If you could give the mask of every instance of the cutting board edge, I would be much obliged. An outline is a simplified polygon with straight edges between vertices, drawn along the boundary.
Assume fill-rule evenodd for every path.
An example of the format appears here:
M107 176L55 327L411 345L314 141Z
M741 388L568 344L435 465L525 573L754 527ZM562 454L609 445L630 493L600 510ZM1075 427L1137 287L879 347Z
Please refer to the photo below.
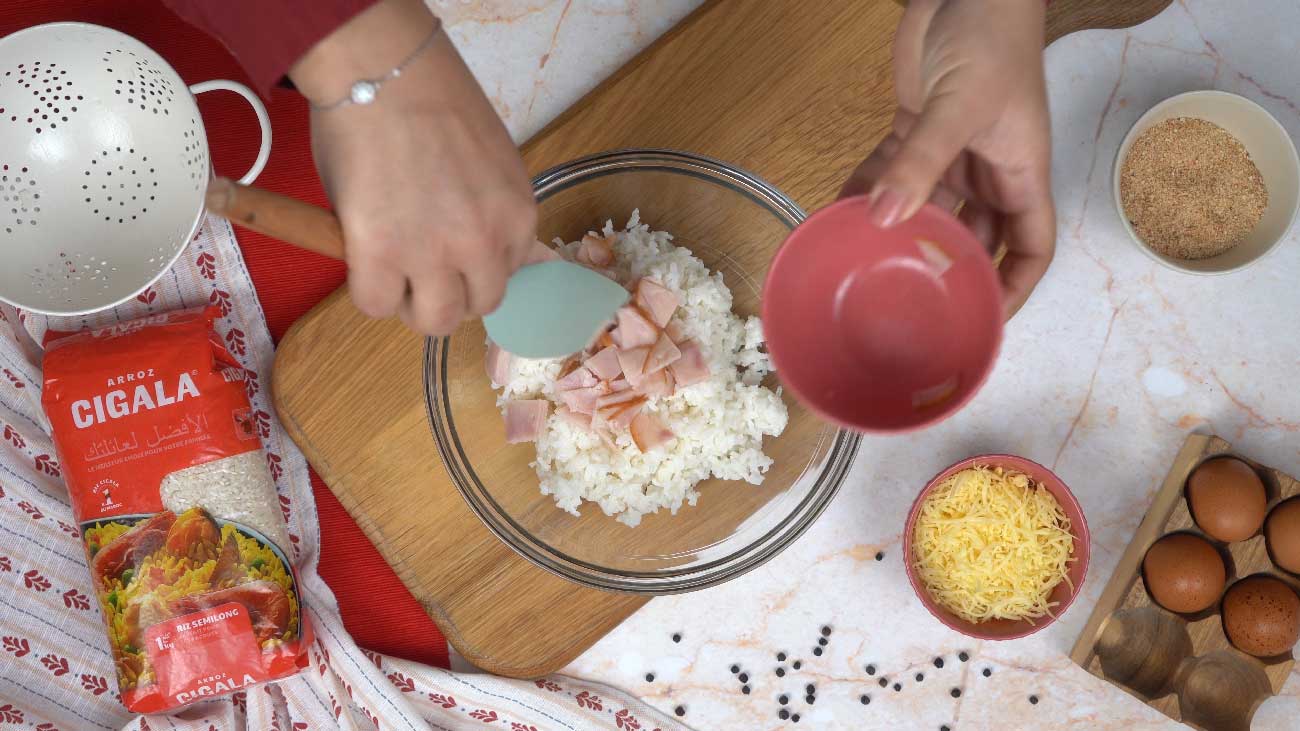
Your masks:
M456 623L440 603L423 591L418 593L412 590L411 571L399 557L390 557L383 547L382 532L359 510L347 487L347 478L335 474L323 453L316 448L301 426L293 408L284 397L279 376L281 369L273 366L271 382L271 400L280 421L287 434L321 476L326 485L362 531L381 553L399 579L435 623L453 649L473 665L490 673L513 678L531 680L553 673L576 659L586 648L575 644L570 650L548 656L545 661L525 664L505 662L493 657L466 639ZM327 311L339 306L338 301L347 298L347 288L345 284L337 289L290 327L283 338L275 356L275 363L279 363L282 356L302 359L294 353L310 347L309 339L297 336L310 323ZM608 622L609 626L600 636L619 624L648 601L650 597L642 597L640 603L617 621ZM521 560L527 561L525 557L515 554Z
M321 475L322 480L362 531L383 555L382 541L374 540L382 534L357 507L346 487L348 481L335 473L325 455L317 449L300 424L293 408L284 396L280 375L283 370L279 366L283 359L290 359L307 344L306 338L297 335L323 313L335 307L337 301L346 298L347 286L343 284L290 327L275 354L275 364L272 369L271 390L272 403L282 426L290 438L303 453L308 462ZM479 653L464 640L455 623L437 602L426 598L416 597L421 606L435 623L454 649L473 663ZM399 560L395 562L385 554L385 559L403 584L414 596L405 563Z

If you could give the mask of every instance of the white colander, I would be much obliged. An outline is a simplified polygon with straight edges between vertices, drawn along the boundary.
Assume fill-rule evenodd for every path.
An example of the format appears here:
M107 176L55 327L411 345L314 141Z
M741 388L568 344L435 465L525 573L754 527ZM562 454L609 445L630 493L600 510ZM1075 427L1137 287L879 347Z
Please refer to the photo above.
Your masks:
M254 107L261 127L261 147L255 163L239 182L248 184L262 171L270 151L270 124L265 108L249 88L231 81L210 81L187 87L169 64L136 39L105 27L79 23L58 23L29 28L0 39L0 299L30 311L60 315L86 314L130 299L155 282L180 255L202 221L206 188L211 175L206 133L193 95L218 88L239 93Z

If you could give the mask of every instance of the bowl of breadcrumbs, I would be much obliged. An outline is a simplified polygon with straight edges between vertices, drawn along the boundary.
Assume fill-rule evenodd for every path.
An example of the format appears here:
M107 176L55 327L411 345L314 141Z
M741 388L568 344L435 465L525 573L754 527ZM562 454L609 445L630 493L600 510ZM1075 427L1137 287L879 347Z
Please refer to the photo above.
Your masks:
M1113 182L1115 202L1125 228L1144 252L1166 266L1186 273L1219 274L1240 270L1264 256L1284 240L1300 208L1300 160L1288 132L1267 110L1242 96L1220 91L1200 91L1178 95L1158 104L1141 117L1123 141L1116 159Z

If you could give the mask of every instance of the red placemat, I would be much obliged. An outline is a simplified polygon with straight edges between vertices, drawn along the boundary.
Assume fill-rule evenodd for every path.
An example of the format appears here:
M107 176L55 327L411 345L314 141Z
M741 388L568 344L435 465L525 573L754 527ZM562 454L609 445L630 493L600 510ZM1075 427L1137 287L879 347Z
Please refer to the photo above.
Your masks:
M382 653L444 667L448 666L447 644L441 633L314 471L311 476L321 525L322 544L319 571L337 595L345 625L361 646ZM35 24L62 21L83 21L111 27L136 37L168 60L188 84L221 77L249 84L249 80L220 43L179 19L157 0L42 0L0 5L0 37ZM274 339L278 341L292 323L345 281L343 264L302 251L256 233L240 230L237 235ZM320 205L328 204L311 159L307 106L295 92L277 88L268 103L274 139L269 163L256 185ZM211 93L199 97L214 164L220 175L241 176L256 156L259 132L251 109L234 95Z

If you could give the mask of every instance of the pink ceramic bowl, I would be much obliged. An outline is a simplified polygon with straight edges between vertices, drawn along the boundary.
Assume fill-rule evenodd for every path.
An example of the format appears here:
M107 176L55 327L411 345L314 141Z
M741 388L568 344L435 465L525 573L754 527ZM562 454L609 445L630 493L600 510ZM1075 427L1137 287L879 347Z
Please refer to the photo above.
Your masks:
M985 640L1008 640L1021 638L1042 630L1066 612L1075 599L1086 577L1090 555L1090 532L1081 507L1067 486L1049 469L1033 461L1013 455L992 454L972 457L952 465L933 478L920 493L912 505L903 535L903 554L908 577L914 591L926 609L947 627L970 637ZM1069 582L1061 582L1053 592L1049 600L1058 603L1053 615L1031 621L994 620L976 624L959 618L933 600L915 572L912 538L920 506L936 485L954 473L976 465L995 467L1021 472L1043 485L1056 498L1071 523L1074 541L1073 550L1077 560L1072 563L1069 572Z
M910 431L934 424L959 410L974 396L991 371L1000 345L1004 315L999 284L988 252L965 226L943 209L929 204L906 223L883 231L869 222L867 198L861 197L839 201L813 215L788 237L771 265L765 282L762 311L765 338L779 377L800 401L828 420L855 431L884 433Z

